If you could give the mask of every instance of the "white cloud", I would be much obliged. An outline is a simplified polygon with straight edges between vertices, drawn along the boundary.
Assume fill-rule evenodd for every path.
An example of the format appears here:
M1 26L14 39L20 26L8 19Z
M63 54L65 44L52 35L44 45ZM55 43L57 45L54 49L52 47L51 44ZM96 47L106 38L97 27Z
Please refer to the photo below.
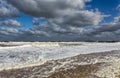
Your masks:
M120 11L120 4L119 4L116 9L119 11Z
M10 20L0 21L0 25L3 26L7 26L18 27L23 25L19 22L15 20L9 19Z
M0 41L12 41L17 39L17 38L21 33L21 31L17 29L13 28L0 28Z
M9 4L4 0L0 0L0 18L11 17L15 17L19 15L19 12L16 8Z

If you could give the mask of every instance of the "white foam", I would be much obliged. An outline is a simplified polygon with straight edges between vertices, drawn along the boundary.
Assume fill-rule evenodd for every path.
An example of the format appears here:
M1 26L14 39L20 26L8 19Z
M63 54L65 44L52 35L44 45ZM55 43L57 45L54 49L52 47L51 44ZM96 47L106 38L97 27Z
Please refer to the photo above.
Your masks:
M0 70L11 68L22 67L26 67L32 65L39 65L44 63L45 61L55 59L59 59L75 56L80 54L84 54L100 52L115 50L120 50L120 43L80 43L80 45L74 46L75 45L69 46L59 45L59 43L53 43L53 45L52 47L52 43L40 43L36 42L38 43L13 43L16 44L22 44L22 46L5 47L0 47ZM77 44L75 43L68 43L70 44ZM67 44L67 43L63 43L66 44ZM43 44L44 46L41 45Z

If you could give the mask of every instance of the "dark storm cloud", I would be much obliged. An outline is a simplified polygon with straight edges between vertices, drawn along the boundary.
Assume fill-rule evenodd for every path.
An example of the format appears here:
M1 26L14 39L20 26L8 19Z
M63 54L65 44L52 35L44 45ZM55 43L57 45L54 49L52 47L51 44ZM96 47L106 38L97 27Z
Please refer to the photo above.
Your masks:
M120 17L118 16L119 17L115 17L113 21L114 22L106 23L96 28L95 31L99 33L100 32L112 32L116 31L120 29Z
M62 27L58 25L51 22L49 25L49 23L43 24L45 25L40 25L35 27L23 32L20 36L19 34L18 40L23 41L72 41L77 40L75 41L79 40L82 40L86 38L86 33L88 32L87 29L85 29L83 28L70 26L66 28L67 27Z
M120 16L116 17L115 18L112 22L103 24L99 26L95 26L81 27L72 26L62 27L58 25L57 27L57 24L51 23L51 26L49 26L54 28L51 28L52 34L54 34L53 38L56 37L58 38L58 40L62 38L62 36L65 41L66 39L70 40L71 39L71 41L80 41L78 40L83 41L120 41L120 19L119 21L120 17L118 17ZM56 36L59 35L59 37ZM67 38L71 38L69 39Z
M4 0L0 0L0 18L11 17L15 17L19 15L19 11L14 7L10 4L9 4Z
M113 22L108 23L100 25L102 26L94 27L93 30L89 33L86 35L91 36L92 36L92 40L95 41L120 41L120 20L119 22L120 17L118 16L119 17L115 17L114 21L113 19Z
M7 0L8 2L12 4L16 7L21 11L27 14L34 16L40 17L51 18L61 16L61 14L66 13L67 8L68 9L72 9L75 8L82 9L84 8L85 2L91 1L89 0Z
M105 24L100 27L97 29L95 30L98 32L112 32L120 29L120 23L107 23L109 24Z
M69 10L65 12L70 13L65 15L64 16L59 18L53 19L54 22L60 24L62 27L62 25L65 26L63 25L74 26L79 26L80 27L85 26L96 25L100 24L98 23L102 21L100 20L102 20L104 16L101 15L100 12L94 12L86 10L83 11L79 10Z
M14 32L12 29L12 33L10 32L8 32L8 30L3 32L4 34L5 35L1 34L4 36L7 36L3 38L9 37L14 39L13 40L15 39L17 41L119 41L120 39L120 28L118 28L119 26L117 28L117 23L116 26L112 26L106 25L107 24L97 27L92 26L84 27L78 27L72 26L66 27L62 27L58 25L53 22L44 24L43 25L35 26L35 27L28 30L24 30L22 31L16 30L18 31L14 30ZM114 27L114 30L111 30L111 28L113 29ZM110 25L112 25L111 23ZM5 33L6 32L8 33Z
M61 25L66 25L81 26L92 25L96 25L100 22L103 17L99 12L94 12L86 10L84 10L85 4L85 2L88 2L92 0L21 0L23 1L19 0L6 0L21 11L29 15L31 15L37 17L42 17L48 20L52 20L56 23L60 24Z

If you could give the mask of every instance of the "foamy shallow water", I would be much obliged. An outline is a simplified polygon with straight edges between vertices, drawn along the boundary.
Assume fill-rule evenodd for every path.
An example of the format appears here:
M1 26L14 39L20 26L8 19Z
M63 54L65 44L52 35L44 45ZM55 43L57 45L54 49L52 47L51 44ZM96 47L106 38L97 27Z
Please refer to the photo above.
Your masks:
M116 50L120 50L120 43L83 43L83 42L78 44L78 43L49 43L25 43L21 42L23 43L9 43L9 45L12 44L16 44L19 46L14 46L0 47L0 70L7 69L15 68L19 68L31 66L43 64L45 62L49 60L53 60L65 58L75 56L81 54L87 54L91 53L102 52ZM4 44L6 44L5 42ZM75 45L77 44L77 46ZM7 44L8 46L8 43ZM69 45L66 45L67 44Z

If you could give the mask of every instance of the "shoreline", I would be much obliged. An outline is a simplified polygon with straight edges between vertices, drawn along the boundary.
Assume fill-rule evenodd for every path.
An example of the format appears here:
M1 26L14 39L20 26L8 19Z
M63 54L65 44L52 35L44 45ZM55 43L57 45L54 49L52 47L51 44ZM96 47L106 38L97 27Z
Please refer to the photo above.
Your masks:
M8 78L12 77L17 78L45 78L66 78L64 77L75 78L79 77L86 78L97 78L95 77L102 78L119 78L120 76L120 69L119 71L120 65L120 51L111 51L107 52L87 54L83 54L72 57L61 59L48 61L45 63L41 65L29 67L13 69L0 71L0 77L4 78Z

